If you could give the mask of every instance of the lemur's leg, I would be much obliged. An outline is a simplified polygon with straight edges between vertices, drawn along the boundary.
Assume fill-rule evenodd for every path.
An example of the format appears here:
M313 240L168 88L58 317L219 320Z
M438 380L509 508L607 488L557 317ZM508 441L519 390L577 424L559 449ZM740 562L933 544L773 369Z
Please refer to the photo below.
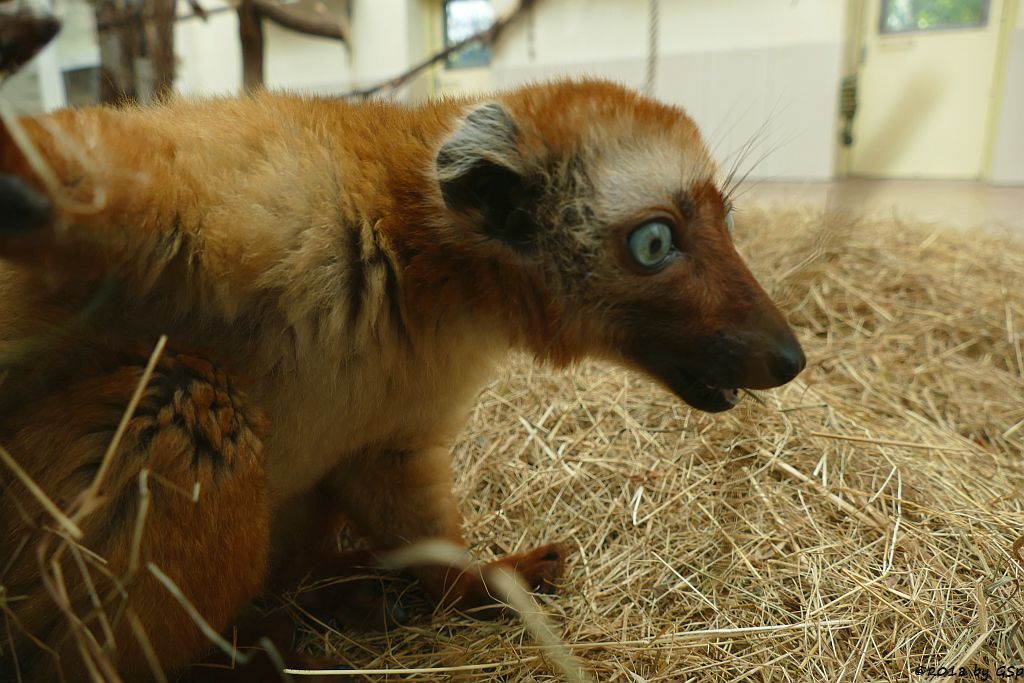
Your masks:
M461 547L465 545L461 527L462 520L452 491L451 456L447 448L433 448L412 452L388 452L365 458L355 467L348 465L331 479L330 484L336 491L331 498L344 507L345 513L377 549L395 549L428 539L442 539ZM486 565L462 571L448 567L435 565L412 567L411 571L438 604L469 610L480 616L496 616L501 610L473 610L497 605L501 590L488 584L488 568L502 567L515 570L530 589L536 592L553 592L562 573L568 549L561 543L550 543L526 552L507 556Z
M190 611L194 609L216 633L226 630L243 606L262 591L267 565L270 509L260 437L265 428L262 415L248 407L224 372L201 358L167 351L161 359L105 473L98 505L77 523L83 534L76 544L66 543L56 520L11 468L0 465L0 554L7 569L0 578L15 640L14 654L6 645L0 659L16 657L24 681L90 681L89 667L98 667L104 680L114 678L104 666L113 667L126 680L148 679L154 662L170 674L212 648ZM94 368L66 380L63 387L0 417L0 442L51 501L73 519L100 467L108 444L143 373L145 358L126 354L105 368ZM12 659L0 667L14 671Z

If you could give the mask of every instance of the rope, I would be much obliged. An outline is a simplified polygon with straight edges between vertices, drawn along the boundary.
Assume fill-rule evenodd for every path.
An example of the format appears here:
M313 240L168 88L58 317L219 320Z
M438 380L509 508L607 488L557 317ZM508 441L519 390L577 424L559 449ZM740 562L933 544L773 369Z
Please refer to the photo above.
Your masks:
M658 41L659 25L659 0L649 0L649 21L648 44L648 52L646 66L646 74L644 91L646 95L653 97L654 95L657 70Z

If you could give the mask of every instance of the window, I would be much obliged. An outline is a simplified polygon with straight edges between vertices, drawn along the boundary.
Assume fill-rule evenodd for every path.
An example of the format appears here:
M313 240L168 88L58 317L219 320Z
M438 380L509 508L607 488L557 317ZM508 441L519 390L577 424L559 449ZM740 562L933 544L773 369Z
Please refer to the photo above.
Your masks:
M64 70L63 75L66 93L67 105L71 107L84 106L100 102L100 66Z
M451 46L491 26L495 19L495 13L490 0L445 0L444 9L445 47ZM491 51L490 47L475 42L448 57L447 68L462 68L485 67L489 65L491 60Z
M982 27L988 23L989 0L881 0L882 4L879 29L882 34L961 28Z

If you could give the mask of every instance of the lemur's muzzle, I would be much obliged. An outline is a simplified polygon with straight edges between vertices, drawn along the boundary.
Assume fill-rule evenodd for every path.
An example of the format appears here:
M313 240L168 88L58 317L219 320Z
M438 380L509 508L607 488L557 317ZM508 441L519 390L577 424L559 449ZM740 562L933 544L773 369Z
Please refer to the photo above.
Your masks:
M726 411L738 403L742 389L767 389L780 386L794 379L805 367L806 359L802 348L788 325L774 306L766 300L766 305L746 315L743 320L696 337L673 338L669 335L649 334L633 346L632 359L692 407L709 412Z

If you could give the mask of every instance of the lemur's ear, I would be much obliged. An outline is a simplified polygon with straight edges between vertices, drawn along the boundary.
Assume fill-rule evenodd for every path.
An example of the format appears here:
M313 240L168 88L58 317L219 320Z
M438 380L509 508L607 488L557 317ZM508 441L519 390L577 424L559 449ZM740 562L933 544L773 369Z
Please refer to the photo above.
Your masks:
M537 191L530 186L517 142L518 129L508 112L498 103L487 103L469 112L457 131L441 146L436 162L441 192L446 206L454 212L478 216L484 233L521 249L528 248L533 243L537 227L534 212Z

